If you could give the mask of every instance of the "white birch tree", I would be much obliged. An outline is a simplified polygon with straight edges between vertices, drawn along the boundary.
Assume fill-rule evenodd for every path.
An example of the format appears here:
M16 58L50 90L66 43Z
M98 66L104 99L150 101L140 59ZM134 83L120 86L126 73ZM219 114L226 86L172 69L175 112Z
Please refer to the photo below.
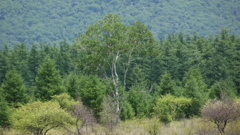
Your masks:
M112 14L108 14L104 19L97 22L88 28L84 34L79 35L76 39L76 44L79 45L83 55L82 63L85 71L97 73L105 77L109 84L115 102L116 118L116 123L120 123L120 117L121 107L124 102L124 94L126 83L127 74L131 63L139 57L141 57L152 49L154 44L154 40L150 31L140 22L136 22L129 26L126 26L120 22L120 17L116 15ZM123 70L122 80L120 80L119 73L118 69L121 65ZM120 87L123 89L120 95Z

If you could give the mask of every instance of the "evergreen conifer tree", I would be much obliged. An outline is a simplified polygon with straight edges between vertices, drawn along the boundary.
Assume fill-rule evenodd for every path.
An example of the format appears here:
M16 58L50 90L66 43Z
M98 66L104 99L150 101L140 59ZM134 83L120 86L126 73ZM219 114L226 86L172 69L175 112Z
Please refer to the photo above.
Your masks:
M26 103L27 101L27 95L25 93L26 90L23 79L21 78L20 74L18 74L16 70L13 69L8 71L5 77L5 79L1 86L1 88L3 92L3 94L6 100L11 106L17 107L20 105L18 104Z
M77 75L73 73L70 73L65 80L65 83L66 89L68 93L73 99L78 100L80 97L80 93L78 91L80 88L79 79Z
M37 74L37 70L39 66L40 62L40 55L38 50L36 49L38 49L36 45L32 44L32 49L31 47L30 54L28 60L28 65L30 73L30 82L35 82L35 79Z
M200 110L202 106L203 106L206 101L208 97L208 91L207 86L204 82L202 78L202 76L198 68L191 67L188 72L185 73L183 80L183 85L184 93L183 93L185 97L190 98L192 99L192 103L190 107L189 105L185 111L185 112L187 116L198 115L200 114Z
M27 82L29 81L29 76L30 78L29 73L31 72L29 72L27 60L28 60L28 54L29 54L27 50L27 46L23 43L15 45L13 51L11 55L11 61L12 63L10 64L14 65L14 67L21 75L23 79Z
M97 118L99 118L100 114L99 114L101 110L101 104L106 93L107 89L107 85L105 84L104 84L103 80L102 80L96 76L81 76L79 79L79 84L80 86L77 92L77 94L79 94L83 103L83 104L92 109L93 109L94 113Z
M58 57L56 61L57 66L60 71L61 75L65 75L69 74L69 73L73 66L72 60L70 54L70 46L67 42L65 38L64 41L60 43L60 48Z
M6 74L10 67L9 52L8 46L6 44L5 47L3 51L0 51L0 64L1 62L0 71L0 84L2 83L4 79Z
M56 70L54 61L47 56L44 60L42 64L40 66L38 70L37 76L36 79L36 84L37 88L35 92L35 96L38 100L39 99L43 101L46 101L51 99L51 96L62 93L65 90L62 84L62 79L59 73L60 72Z
M160 84L160 94L163 95L169 94L174 95L175 95L175 88L174 90L175 85L174 81L171 79L171 75L169 73L165 73L162 77Z
M237 91L237 90L232 79L228 79L224 80L221 80L216 82L211 86L209 96L209 97L213 99L217 98L215 99L230 98L228 97L232 98L236 97Z
M10 119L10 115L9 111L10 113L9 106L7 104L7 103L4 98L3 95L2 91L0 91L0 127L4 128L7 127L11 124Z

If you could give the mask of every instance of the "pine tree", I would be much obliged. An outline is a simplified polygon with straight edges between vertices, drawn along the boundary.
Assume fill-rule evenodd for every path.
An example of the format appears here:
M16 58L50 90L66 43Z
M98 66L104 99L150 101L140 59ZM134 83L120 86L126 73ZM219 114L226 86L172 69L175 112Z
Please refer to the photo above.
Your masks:
M25 93L26 90L23 79L21 78L20 74L18 74L16 70L9 70L6 75L5 79L1 87L1 88L3 91L3 95L4 95L6 100L11 106L18 107L19 105L27 102L27 95Z
M234 45L234 48L232 49L236 50L232 53L234 54L232 59L233 67L233 74L234 78L233 80L235 83L236 89L237 87L238 94L240 94L240 38L239 38Z
M127 87L130 88L132 86L136 85L140 85L140 84L144 86L142 87L145 87L147 83L146 80L146 75L143 71L141 67L140 69L140 65L137 65L132 68L127 81Z
M236 54L237 50L234 46L235 46L235 41L233 37L234 36L229 35L227 30L223 29L220 35L217 35L214 41L207 43L209 44L207 50L205 50L204 55L204 63L203 68L202 70L209 86L213 85L216 82L221 80L222 79L224 80L236 75L236 73L234 73L234 59L235 61L234 55Z
M29 80L29 72L27 60L28 60L28 54L30 53L28 53L26 45L23 43L19 44L18 44L14 46L13 52L11 56L12 56L12 66L13 64L15 69L16 67L16 70L20 73L24 80L28 82Z
M185 113L188 115L186 116L198 115L200 114L200 110L202 106L203 106L206 101L208 97L208 91L207 86L204 82L202 78L202 76L198 68L191 67L188 72L185 73L183 80L183 87L184 91L183 93L185 97L190 98L192 99L192 103L185 111Z
M35 82L35 79L37 74L37 70L39 66L40 62L40 55L38 50L36 49L38 49L36 45L34 44L33 43L30 51L30 54L28 58L28 65L30 73L30 80L31 82Z
M57 59L57 66L60 71L61 75L64 75L69 74L70 70L71 70L73 65L70 54L70 47L65 38L64 41L60 43L60 50L59 55Z
M146 116L148 116L151 112L152 105L153 101L153 99L149 92L148 91L147 92L145 87L142 86L144 85L138 84L140 85L136 84L131 87L129 92L128 93L128 97L126 99L128 100L132 107L135 113L135 116L141 117Z
M175 82L171 79L171 75L169 73L165 73L162 77L160 84L160 93L158 94L164 95L168 94L175 95L175 87L174 89L175 85Z
M51 96L62 93L65 90L62 84L62 80L60 74L59 75L59 71L56 70L54 61L47 56L44 60L42 64L40 66L38 70L37 76L36 79L36 84L37 88L35 92L35 96L38 100L39 99L43 101L46 101L51 99Z
M0 61L1 65L0 68L0 84L2 83L4 79L6 74L10 67L9 52L9 50L6 44L5 47L3 51L0 51Z
M66 89L68 93L73 99L78 100L80 96L80 93L78 91L80 88L79 79L77 75L73 73L70 73L66 79L65 82Z
M1 90L0 91L0 127L4 128L10 126L11 122L10 121L10 115L9 111L10 113L9 107L3 96L3 94Z
M214 99L217 98L215 99L230 98L228 97L232 98L236 97L237 93L237 89L236 89L233 81L231 80L233 79L227 79L225 80L221 80L216 82L212 85L210 89L210 93L209 97L213 99Z
M101 104L104 97L106 93L107 88L106 84L104 84L103 80L102 80L96 76L81 76L79 79L79 84L80 86L77 92L77 95L79 92L82 101L84 105L85 105L90 108L93 109L94 113L97 118L99 118L99 113L101 110Z

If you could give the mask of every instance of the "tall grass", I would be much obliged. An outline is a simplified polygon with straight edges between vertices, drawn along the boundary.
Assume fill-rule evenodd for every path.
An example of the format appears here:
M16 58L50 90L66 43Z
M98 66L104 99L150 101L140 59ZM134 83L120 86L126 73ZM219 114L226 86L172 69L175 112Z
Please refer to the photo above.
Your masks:
M98 124L93 127L89 128L83 128L82 135L219 135L218 131L214 123L198 118L187 119L183 119L179 121L174 121L169 124L165 125L154 119L143 118L141 119L135 119L131 120L123 121L118 125L115 127L113 131L110 131L104 128L107 128ZM240 120L227 124L225 135L240 135ZM69 129L65 129L53 130L49 131L48 135L76 135L75 128L76 127L72 127ZM20 133L14 130L8 130L2 131L0 128L0 135L25 135L24 133ZM152 130L156 131L158 132L152 132ZM152 134L155 133L157 134Z

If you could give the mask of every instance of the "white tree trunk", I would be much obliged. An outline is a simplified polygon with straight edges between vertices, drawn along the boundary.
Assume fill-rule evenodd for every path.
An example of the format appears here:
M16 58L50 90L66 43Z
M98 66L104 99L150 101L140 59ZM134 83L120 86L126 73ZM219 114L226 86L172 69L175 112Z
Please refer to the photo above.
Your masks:
M120 111L119 96L119 85L118 87L119 83L118 84L119 80L119 79L117 71L116 65L119 55L119 51L118 51L115 58L112 63L112 70L111 68L112 72L112 79L114 87L114 91L113 92L115 100L116 108L116 123L119 123L120 121Z

